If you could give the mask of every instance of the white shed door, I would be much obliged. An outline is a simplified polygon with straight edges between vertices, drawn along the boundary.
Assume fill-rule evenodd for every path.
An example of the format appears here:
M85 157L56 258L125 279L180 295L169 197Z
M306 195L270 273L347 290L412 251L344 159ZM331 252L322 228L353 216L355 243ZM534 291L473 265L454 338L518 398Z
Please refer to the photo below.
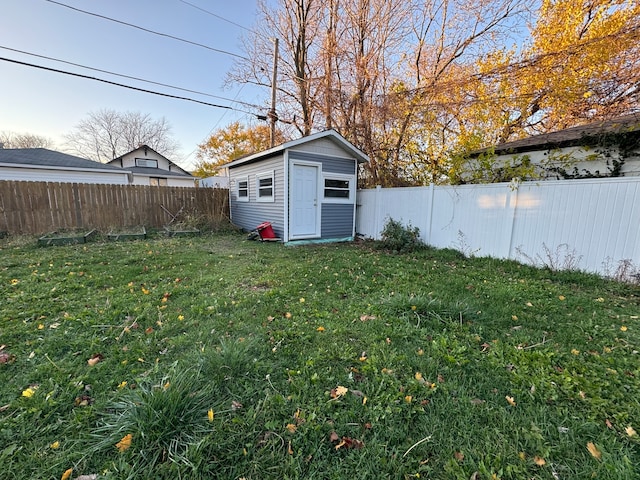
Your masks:
M291 170L290 215L290 235L291 239L298 238L320 237L319 214L318 187L318 175L319 167L293 163Z

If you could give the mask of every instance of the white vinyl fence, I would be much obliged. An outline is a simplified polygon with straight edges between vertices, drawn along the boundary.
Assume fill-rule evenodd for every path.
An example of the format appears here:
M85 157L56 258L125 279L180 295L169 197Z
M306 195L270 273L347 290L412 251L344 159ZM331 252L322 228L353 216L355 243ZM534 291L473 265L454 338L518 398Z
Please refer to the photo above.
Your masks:
M567 268L578 269L612 276L626 267L627 273L636 274L640 265L640 177L534 182L479 185L416 187L402 188L380 188L358 191L356 232L368 238L378 239L385 224L390 218L419 229L421 238L427 244L440 248L454 248L468 255L485 256L510 259L562 269Z

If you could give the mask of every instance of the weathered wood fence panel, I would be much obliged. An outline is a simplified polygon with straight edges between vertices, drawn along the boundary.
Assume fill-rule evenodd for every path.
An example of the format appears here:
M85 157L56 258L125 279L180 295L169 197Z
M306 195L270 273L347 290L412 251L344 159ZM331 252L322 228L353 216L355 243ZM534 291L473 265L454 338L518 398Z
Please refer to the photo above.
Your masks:
M404 188L375 189L358 191L356 227L358 233L377 240L388 218L420 228L422 241L440 248L455 248L469 254L514 259L531 263L548 264L554 262L558 268L569 267L607 274L614 273L620 262L629 261L640 270L640 177L536 182L526 182L516 187L507 183L485 185L439 186Z
M144 225L149 228L160 228L170 223L176 215L175 222L196 218L208 223L216 224L229 218L228 190L213 188L160 187L154 186L90 184L47 182L0 181L0 230L15 234L40 234L63 229L97 229L103 231L125 227Z

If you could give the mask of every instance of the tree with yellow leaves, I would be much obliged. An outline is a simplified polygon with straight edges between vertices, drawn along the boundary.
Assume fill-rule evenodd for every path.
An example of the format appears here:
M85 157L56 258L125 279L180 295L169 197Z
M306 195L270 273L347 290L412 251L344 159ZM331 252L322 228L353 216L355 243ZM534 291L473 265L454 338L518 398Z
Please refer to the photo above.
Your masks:
M226 127L215 131L211 136L198 146L196 168L193 174L197 177L204 178L216 175L221 166L243 156L258 152L270 148L270 128L266 125L260 125L248 127L238 122L234 122ZM276 144L283 143L286 139L281 131L276 130Z

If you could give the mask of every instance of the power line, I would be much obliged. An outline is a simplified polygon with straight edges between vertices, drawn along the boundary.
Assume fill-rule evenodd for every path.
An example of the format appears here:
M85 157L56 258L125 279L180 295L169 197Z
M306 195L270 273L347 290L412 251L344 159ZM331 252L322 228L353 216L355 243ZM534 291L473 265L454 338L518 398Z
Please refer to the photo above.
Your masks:
M236 111L254 116L259 119L263 116L228 106L215 104L195 99L158 92L115 82L107 80L71 72L61 70L11 59L0 57L0 60L53 72L77 77L96 81L133 90L160 96L181 100L188 101L216 108Z
M155 31L126 22L109 17L84 10L75 7L53 0L45 0L45 1L79 12L113 22L135 28L150 33L197 46L220 53L232 56L245 60L249 60L249 59L241 55L216 48L189 40L184 39L179 37L164 33Z
M242 25L230 20L223 17L189 2L185 0L177 0L179 1L205 13L206 13L214 17L245 30L251 33L255 33L254 31Z
M58 62L86 69L99 72L130 79L143 82L174 89L196 94L224 100L254 108L263 108L257 105L207 93L198 91L175 86L159 82L144 79L137 77L117 73L106 70L96 68L55 58L12 48L0 45L0 49L3 49L35 57Z

